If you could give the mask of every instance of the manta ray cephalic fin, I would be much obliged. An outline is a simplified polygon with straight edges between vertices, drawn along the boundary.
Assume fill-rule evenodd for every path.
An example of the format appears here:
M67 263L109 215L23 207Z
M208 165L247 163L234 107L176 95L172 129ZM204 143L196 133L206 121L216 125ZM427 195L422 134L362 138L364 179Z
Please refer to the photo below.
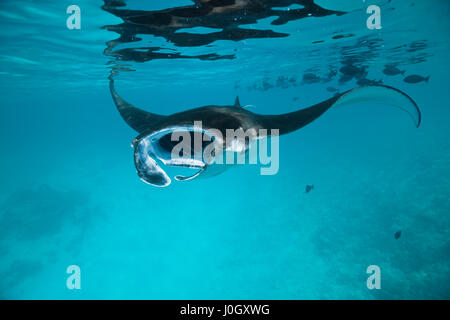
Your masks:
M235 99L234 107L240 108L241 106L239 99L239 98L237 95Z

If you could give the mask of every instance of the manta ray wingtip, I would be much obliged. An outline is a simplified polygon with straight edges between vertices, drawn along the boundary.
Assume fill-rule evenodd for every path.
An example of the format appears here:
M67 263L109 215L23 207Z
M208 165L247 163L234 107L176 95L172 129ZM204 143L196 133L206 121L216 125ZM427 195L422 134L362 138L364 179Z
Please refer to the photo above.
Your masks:
M370 102L372 103L390 105L396 107L404 111L410 115L416 128L419 128L422 120L422 117L420 109L415 101L406 93L394 87L382 84L378 84L376 85L362 86L350 90L340 95L335 104L337 106L356 104L359 102Z

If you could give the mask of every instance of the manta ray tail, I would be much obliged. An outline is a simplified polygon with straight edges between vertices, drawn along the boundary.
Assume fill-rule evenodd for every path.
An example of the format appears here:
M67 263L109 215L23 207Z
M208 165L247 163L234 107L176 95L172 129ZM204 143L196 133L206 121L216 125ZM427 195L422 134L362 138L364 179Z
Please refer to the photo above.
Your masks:
M366 104L370 103L375 104L391 105L401 109L409 114L413 120L416 127L419 127L421 120L421 113L417 105L412 98L403 92L395 88L383 85L375 85L356 88L337 95L332 98L310 107L293 112L279 115L260 115L264 128L271 129L279 129L281 134L285 134L297 130L310 123L319 117L325 112L332 107L361 104L362 103Z
M161 115L150 113L135 107L128 103L119 96L115 89L114 84L114 80L110 76L110 88L111 94L119 112L128 125L138 132L141 133L149 128L161 120L166 117Z

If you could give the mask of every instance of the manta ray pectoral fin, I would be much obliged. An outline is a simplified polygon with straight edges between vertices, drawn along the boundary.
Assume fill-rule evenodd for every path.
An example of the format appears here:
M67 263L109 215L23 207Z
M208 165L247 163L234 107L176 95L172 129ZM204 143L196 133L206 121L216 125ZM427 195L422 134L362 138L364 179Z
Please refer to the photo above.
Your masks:
M279 115L258 115L263 127L269 129L279 129L279 134L285 134L299 129L312 122L333 106L340 106L355 105L363 103L381 104L395 106L407 112L412 118L416 127L419 127L421 120L421 112L414 100L403 92L395 88L383 85L374 85L370 86L365 86L356 88L337 95L332 98L310 107L293 112Z
M161 115L150 113L135 107L128 103L119 96L115 89L114 84L114 80L110 76L110 84L109 84L112 97L120 114L127 124L135 130L140 133L144 132L166 117Z

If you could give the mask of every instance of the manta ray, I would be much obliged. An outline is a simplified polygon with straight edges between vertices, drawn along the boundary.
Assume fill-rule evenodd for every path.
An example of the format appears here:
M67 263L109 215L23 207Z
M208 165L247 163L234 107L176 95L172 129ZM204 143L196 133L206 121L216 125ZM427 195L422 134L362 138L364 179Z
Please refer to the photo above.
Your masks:
M190 168L198 170L192 175L187 177L179 175L175 176L175 180L182 181L190 180L200 176L215 176L230 166L200 159L184 158L173 158L171 154L174 144L171 138L174 132L187 132L192 134L200 130L202 134L208 134L213 130L218 130L225 137L227 129L250 131L256 133L251 136L250 140L265 138L258 135L259 129L276 130L282 135L294 132L309 124L321 116L332 107L363 104L390 105L401 109L410 115L416 127L420 127L421 119L421 112L414 100L405 93L395 88L384 85L374 85L358 87L336 95L324 101L309 107L288 113L276 115L266 115L254 113L241 106L239 98L235 98L235 104L226 106L209 105L175 113L170 115L161 115L142 110L130 104L120 97L114 88L114 80L110 76L110 91L115 104L120 114L127 124L140 134L131 142L134 149L134 161L138 176L145 182L153 186L164 187L170 185L171 179L161 167L158 162L165 166ZM211 139L209 143L220 144L221 149L227 152L247 152L251 142L237 147L230 142ZM202 124L201 130L194 124L200 120ZM207 142L201 148L207 147Z

